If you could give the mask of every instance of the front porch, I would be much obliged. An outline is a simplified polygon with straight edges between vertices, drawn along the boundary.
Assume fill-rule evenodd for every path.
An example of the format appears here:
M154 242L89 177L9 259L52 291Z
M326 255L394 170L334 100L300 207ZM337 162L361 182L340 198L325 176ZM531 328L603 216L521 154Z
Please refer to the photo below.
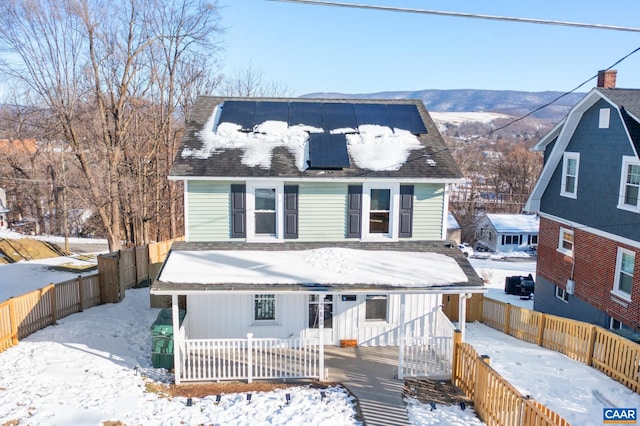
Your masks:
M400 337L400 346L342 348L325 344L324 339L304 337L283 339L275 338L254 338L251 332L245 338L227 339L189 339L188 332L191 319L188 313L176 336L174 357L175 383L235 380L245 380L250 383L254 380L289 380L312 379L320 381L342 381L349 378L347 372L353 377L361 376L364 372L357 367L364 362L381 364L373 371L388 379L411 377L448 378L451 373L454 326L438 310L438 335L434 337Z

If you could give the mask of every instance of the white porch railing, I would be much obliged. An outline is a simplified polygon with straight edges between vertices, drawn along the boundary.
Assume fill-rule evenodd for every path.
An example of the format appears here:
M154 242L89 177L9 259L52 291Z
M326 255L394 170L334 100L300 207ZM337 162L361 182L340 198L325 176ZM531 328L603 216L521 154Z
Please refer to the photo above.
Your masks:
M317 338L296 338L286 339L264 338L253 338L250 332L245 339L185 339L177 344L177 351L179 366L175 371L180 374L175 382L202 381L238 380L246 380L250 383L255 379L290 379L313 378L322 379L319 367L319 343Z
M450 377L451 374L453 350L453 337L408 337L404 339L404 360L400 377L424 377L439 378Z

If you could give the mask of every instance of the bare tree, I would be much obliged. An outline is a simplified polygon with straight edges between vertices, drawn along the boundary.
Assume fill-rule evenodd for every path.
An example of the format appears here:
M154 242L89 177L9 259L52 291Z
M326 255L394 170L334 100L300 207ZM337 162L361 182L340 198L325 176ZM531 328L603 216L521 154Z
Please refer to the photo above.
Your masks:
M290 95L290 91L286 86L279 82L274 80L266 80L262 72L254 68L250 63L246 68L234 70L231 74L224 77L220 89L220 94L224 96L253 97L286 97Z
M8 0L0 5L0 45L4 47L0 61L0 71L37 95L35 101L45 107L54 121L58 138L70 146L82 171L93 204L104 228L111 250L120 249L123 237L134 242L138 222L140 230L149 219L146 196L133 198L133 192L141 188L144 194L151 192L150 188L161 184L161 174L166 174L167 159L174 155L179 134L172 126L179 105L191 97L177 82L185 80L196 88L194 80L207 79L211 70L209 61L193 61L190 68L181 65L199 55L212 55L201 48L211 46L221 31L216 5L199 0L166 1L146 0L118 0L110 3L97 0ZM150 109L156 111L150 118L157 123L151 133L143 132L143 120ZM147 240L147 232L141 231L143 240ZM161 159L163 168L153 164Z

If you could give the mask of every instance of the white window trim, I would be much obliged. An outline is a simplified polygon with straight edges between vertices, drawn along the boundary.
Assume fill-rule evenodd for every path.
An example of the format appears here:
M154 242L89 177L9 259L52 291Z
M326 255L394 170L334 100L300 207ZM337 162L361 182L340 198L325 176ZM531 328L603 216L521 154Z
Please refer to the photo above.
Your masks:
M284 241L283 233L284 227L284 181L248 181L246 184L246 227L247 235L246 240L249 242L279 242ZM276 188L276 236L264 236L255 234L255 190L263 188Z
M389 294L366 294L364 298L364 303L362 304L361 317L361 324L363 327L374 326L388 326L391 322L389 317L390 315L390 302L391 298ZM386 296L386 320L376 319L370 319L370 320L366 318L366 296Z
M575 249L575 235L573 231L569 229L560 227L559 237L559 241L558 244L557 251L569 256L573 257L573 256ZM574 238L572 244L572 250L565 249L563 246L564 236L566 234L571 234Z
M361 240L398 240L399 224L399 204L400 198L399 194L400 188L400 183L378 183L366 182L363 183L362 206L361 228L362 232ZM369 217L370 215L371 189L390 189L390 195L389 234L373 234L369 232Z
M639 161L633 156L623 156L622 159L621 175L620 180L619 195L617 208L620 209L638 213L640 210L640 202L635 206L624 204L626 186L627 182L627 172L628 166L633 165L640 165L640 161Z
M610 117L611 109L609 108L601 108L599 111L599 128L602 129L606 129L610 127Z
M577 197L578 181L579 173L580 157L580 153L568 152L563 153L562 173L561 190L560 195L566 197L576 199ZM575 182L574 187L574 192L570 192L566 191L567 164L570 159L576 160Z
M625 249L621 247L618 247L616 263L615 275L612 293L617 297L622 299L625 301L631 302L631 293L627 293L619 289L620 281L619 277L620 277L622 262L622 258L623 254L633 255L634 259L634 274L635 272L635 252L630 250Z
M279 320L280 304L280 299L277 294L271 293L257 293L251 294L250 301L251 323L252 326L275 325L279 325L278 320ZM255 303L256 301L255 296L260 295L266 295L269 294L274 294L275 312L275 319L271 320L259 320L255 318Z
M557 286L556 285L555 297L559 299L566 303L568 303L568 294L564 288Z

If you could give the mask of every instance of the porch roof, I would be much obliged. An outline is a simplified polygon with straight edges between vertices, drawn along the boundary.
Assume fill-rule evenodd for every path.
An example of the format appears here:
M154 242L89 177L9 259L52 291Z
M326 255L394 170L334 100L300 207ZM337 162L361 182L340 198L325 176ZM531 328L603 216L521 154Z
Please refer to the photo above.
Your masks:
M396 292L433 292L444 293L483 292L484 288L482 281L456 246L440 241L431 242L419 241L379 242L342 241L326 243L313 243L291 242L280 243L208 242L204 243L176 242L171 249L157 279L152 285L151 292L155 294L180 294L222 291L247 292L309 292L328 291L369 292L373 291Z

